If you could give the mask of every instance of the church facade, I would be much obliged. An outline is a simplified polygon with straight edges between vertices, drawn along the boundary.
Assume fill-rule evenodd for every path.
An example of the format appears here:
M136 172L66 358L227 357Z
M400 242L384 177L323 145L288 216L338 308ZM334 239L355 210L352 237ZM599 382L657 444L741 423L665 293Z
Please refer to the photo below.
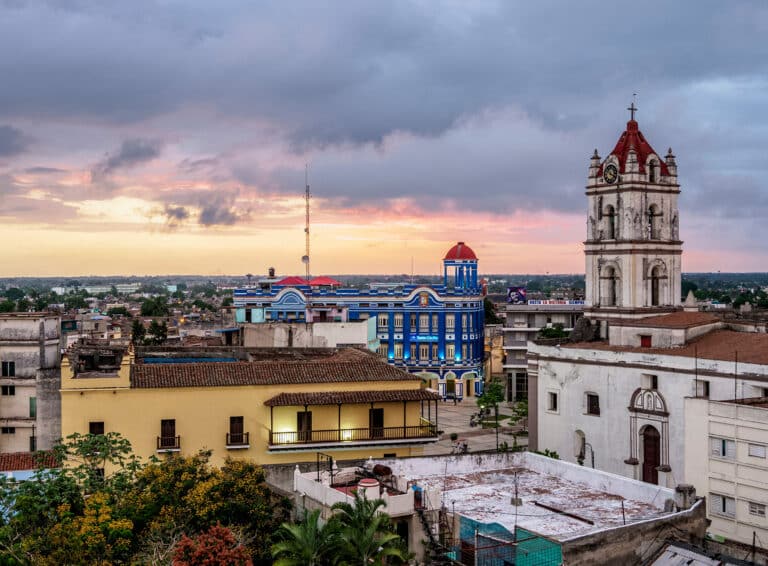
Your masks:
M677 164L670 148L663 158L655 152L638 127L633 115L612 151L603 160L596 150L590 161L586 193L588 205L585 250L586 284L585 322L567 340L530 343L528 361L531 449L556 451L562 459L652 483L672 487L683 482L694 482L706 494L711 488L687 473L684 460L686 436L685 398L728 399L764 396L768 391L768 339L764 326L748 328L681 305L681 245L679 227ZM702 430L689 433L718 440L718 431Z

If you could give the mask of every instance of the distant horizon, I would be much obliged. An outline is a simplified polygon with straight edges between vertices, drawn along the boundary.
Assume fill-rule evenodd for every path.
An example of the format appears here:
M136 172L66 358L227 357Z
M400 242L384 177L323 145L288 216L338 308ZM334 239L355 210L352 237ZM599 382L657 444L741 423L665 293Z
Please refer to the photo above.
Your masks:
M96 278L100 279L117 278L125 279L138 278L164 278L168 279L179 278L246 278L246 274L157 274L133 275L109 274L104 275L94 274L80 274L73 275L30 276L26 275L10 276L0 276L0 281L19 279L81 279ZM400 273L328 273L321 276L336 277L358 277L362 278L389 277L398 277L402 275L408 278L442 277L442 274L418 274L408 275ZM586 274L577 272L567 273L488 273L480 272L479 275L483 277L551 277L584 277ZM682 276L711 275L731 276L736 275L761 275L768 276L768 271L691 271L682 273ZM277 278L297 276L304 277L304 275L292 273L276 274ZM253 273L254 282L259 278L267 277L266 275ZM310 275L314 277L319 275Z

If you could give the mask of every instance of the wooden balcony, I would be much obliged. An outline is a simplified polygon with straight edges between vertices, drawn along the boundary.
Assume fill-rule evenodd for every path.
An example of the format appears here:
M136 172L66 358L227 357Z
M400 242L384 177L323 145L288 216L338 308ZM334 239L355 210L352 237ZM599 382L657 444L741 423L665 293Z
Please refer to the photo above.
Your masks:
M157 451L162 453L167 452L180 452L180 436L158 436L157 439Z
M270 449L276 449L297 448L305 446L328 445L336 446L382 444L413 443L436 441L438 437L436 422L411 426L384 427L378 428L358 428L336 429L301 431L270 431Z
M246 449L250 447L249 438L249 432L244 432L242 433L226 433L226 448L231 450L242 449Z

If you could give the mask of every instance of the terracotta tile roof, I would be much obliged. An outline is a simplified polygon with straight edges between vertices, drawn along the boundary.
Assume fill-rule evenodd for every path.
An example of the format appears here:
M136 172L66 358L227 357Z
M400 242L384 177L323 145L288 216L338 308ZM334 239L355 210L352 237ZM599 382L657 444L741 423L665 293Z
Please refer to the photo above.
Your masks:
M639 130L638 123L634 120L629 120L626 129L621 135L610 155L614 155L618 158L620 166L620 172L624 173L628 155L630 148L635 150L640 172L645 174L645 164L649 155L656 154L659 158L659 163L662 175L669 175L668 167L662 158L650 145ZM602 175L603 164L600 167L599 174Z
M314 405L359 404L375 402L388 402L434 400L438 400L442 397L436 392L422 389L415 389L411 390L358 391L338 392L288 393L282 393L264 402L265 406L293 406Z
M0 453L0 472L7 472L33 470L40 468L54 468L59 466L52 452L40 452L36 453L30 452L16 452L14 453Z
M709 324L717 323L721 320L716 316L710 313L677 311L673 313L628 321L619 323L624 326L656 328L683 329Z
M678 356L725 361L734 361L737 351L739 363L761 364L768 365L768 334L739 332L728 330L714 330L688 342L685 346L668 348L651 348L612 346L604 342L586 342L563 345L564 348L574 348L602 350L620 352L632 352L673 356Z
M351 348L338 350L334 355L300 360L269 360L249 362L186 363L172 364L136 364L131 367L131 388L139 388L217 387L224 386L268 385L390 381L414 381L420 378L388 364L376 354Z

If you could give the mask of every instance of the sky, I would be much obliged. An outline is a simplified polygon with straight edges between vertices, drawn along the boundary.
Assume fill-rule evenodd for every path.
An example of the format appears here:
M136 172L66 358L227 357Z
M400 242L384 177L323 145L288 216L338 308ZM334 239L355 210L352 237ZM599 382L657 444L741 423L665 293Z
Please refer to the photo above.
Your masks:
M279 274L301 274L304 249L304 174L308 165L312 196L311 273L439 273L441 257L458 240L474 248L483 273L583 273L583 241L586 235L586 174L594 148L605 158L624 129L635 92L640 129L657 152L675 151L682 192L679 200L684 271L768 271L768 247L764 238L768 205L768 3L761 1L632 2L475 0L301 1L0 0L0 276L54 276L132 274L263 274L272 265Z

